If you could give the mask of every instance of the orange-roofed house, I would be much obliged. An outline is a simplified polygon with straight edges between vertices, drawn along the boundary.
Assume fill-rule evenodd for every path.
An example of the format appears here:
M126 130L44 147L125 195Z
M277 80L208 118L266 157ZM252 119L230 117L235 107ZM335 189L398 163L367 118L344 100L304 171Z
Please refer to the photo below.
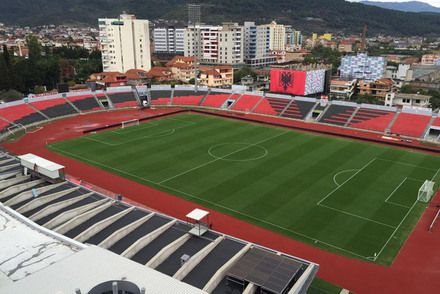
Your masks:
M389 79L385 78L377 80L367 83L363 81L360 81L358 85L359 90L359 94L364 95L372 95L378 99L383 100L385 100L386 94L391 92L393 91L393 87L395 84L395 82Z
M215 66L207 68L202 68L201 71L200 76L198 80L200 85L209 87L214 88L218 88L226 86L232 86L233 82L233 68L230 66Z
M177 63L183 63L189 65L194 65L194 57L176 56L173 59L167 63L166 64L167 67L171 67L175 65ZM198 58L197 63L198 66L200 61L200 60Z
M126 75L119 72L102 72L100 73L96 73L92 74L87 82L89 83L91 82L95 82L97 86L99 86L102 88L113 87L122 86L126 86L127 84L127 77Z
M143 70L137 69L130 69L132 70L128 70L125 74L127 77L127 84L130 85L146 85L148 82L148 78L147 76L148 72Z
M352 47L353 43L350 41L342 41L338 46L338 51L343 52L352 52L353 50L353 45Z
M174 78L173 73L166 67L154 67L147 73L146 77L151 80L151 79L155 78L158 81L164 81L173 80Z
M356 79L351 79L353 80L332 80L330 84L330 96L335 97L338 99L341 99L348 100L354 95L356 87Z

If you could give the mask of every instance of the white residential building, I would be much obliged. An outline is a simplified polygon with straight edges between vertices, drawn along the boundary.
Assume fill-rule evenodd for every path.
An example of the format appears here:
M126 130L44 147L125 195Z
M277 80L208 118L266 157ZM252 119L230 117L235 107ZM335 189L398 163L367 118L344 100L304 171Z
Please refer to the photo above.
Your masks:
M202 63L215 64L225 64L234 65L243 64L244 60L244 54L243 27L239 26L235 23L225 23L221 26L197 26L194 33L194 27L188 27L185 32L184 39L185 48L184 49L184 56L194 56L194 38L196 38L196 48L198 52L198 56Z
M273 21L269 24L262 25L270 28L270 50L284 50L285 48L285 37L286 31L284 25L280 25L278 24L274 21Z
M266 26L258 26L253 22L245 22L244 25L244 59L247 65L253 67L257 67L264 66L277 63L276 57L270 56L270 28Z
M180 28L171 26L161 27L153 29L154 51L156 53L162 53L180 55L184 55L184 40L185 28L183 27Z
M405 106L417 107L428 108L430 105L430 99L432 96L416 94L396 93L389 93L387 94L386 95L385 102L385 106L396 106L400 108L404 107Z
M113 72L115 71L123 73L131 69L141 69L147 71L151 69L150 45L149 30L149 21L137 19L134 15L124 13L118 18L102 18L98 19L101 45L103 68L103 72Z

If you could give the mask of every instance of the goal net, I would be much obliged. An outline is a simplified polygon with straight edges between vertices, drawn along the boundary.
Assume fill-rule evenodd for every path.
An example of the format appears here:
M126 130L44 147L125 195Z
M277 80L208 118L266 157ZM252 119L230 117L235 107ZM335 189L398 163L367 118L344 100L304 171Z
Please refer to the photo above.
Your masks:
M139 125L139 119L132 119L134 120L125 121L121 122L121 128L123 129L129 126L138 125Z
M430 180L425 180L425 181L418 191L418 201L427 202L430 200L434 193L434 188L435 182L429 181Z

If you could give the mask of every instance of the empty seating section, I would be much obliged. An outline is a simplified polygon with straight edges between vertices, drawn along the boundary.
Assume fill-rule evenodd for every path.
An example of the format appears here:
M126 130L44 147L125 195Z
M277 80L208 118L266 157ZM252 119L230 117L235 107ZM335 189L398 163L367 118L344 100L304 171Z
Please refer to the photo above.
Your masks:
M432 126L440 127L440 117L437 117L432 124Z
M252 112L256 113L271 115L277 116L281 113L291 100L286 99L274 98L264 98L256 107Z
M225 93L215 93L211 92L203 102L201 106L217 108L221 107L231 94Z
M32 100L30 100L30 104L34 107L39 110L43 113L50 118L53 118L67 115L76 114L78 113L65 99L61 98L55 98L57 99L45 100L36 102L32 102Z
M232 110L242 111L246 112L250 112L256 104L260 101L262 97L260 96L258 96L246 95L245 94L233 105Z
M196 92L192 91L177 91L175 90L173 95L173 99L172 104L175 105L188 105L199 106L202 101L206 93L207 92L201 91Z
M73 103L80 111L84 111L85 112L90 111L101 110L100 106L95 99L95 97L91 94L87 94L89 95L82 95L67 97L69 101Z
M18 105L12 106L5 108L0 108L0 116L16 124L22 124L23 126L35 123L41 121L46 120L46 118L42 115L26 104L22 104Z
M171 101L171 90L161 90L153 91L153 89L150 93L151 99L151 104L154 105L169 105Z
M107 93L107 95L112 102L115 108L130 107L138 106L138 103L135 97L133 92L129 91L129 92L109 93Z
M324 114L322 118L321 117L320 122L325 123L337 125L344 126L348 120L352 115L355 109L355 107L340 105L336 105L332 104Z
M394 112L372 109L362 108L358 110L358 111L350 122L349 127L351 127L382 132L384 132L394 117L396 113Z
M303 101L297 100L293 100L291 104L289 106L285 111L282 116L285 117L299 119L304 119L314 106L316 102Z
M2 119L0 119L0 134L1 134L7 131L7 128L10 124L6 121Z
M430 116L414 114L404 113L400 113L395 121L391 127L390 132L396 134L407 136L417 137L421 137L428 124L432 117Z

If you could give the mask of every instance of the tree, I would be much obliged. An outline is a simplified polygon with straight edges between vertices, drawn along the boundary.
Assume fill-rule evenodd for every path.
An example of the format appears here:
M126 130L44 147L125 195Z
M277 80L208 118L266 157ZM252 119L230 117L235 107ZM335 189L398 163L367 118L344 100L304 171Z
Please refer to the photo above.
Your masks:
M29 61L34 62L39 61L37 60L41 59L41 47L39 43L38 38L34 35L30 35L26 36L26 44L28 48L29 52Z
M249 75L255 78L256 76L257 78L257 73L254 71L249 67L243 67L241 70L237 71L235 71L233 76L234 84L238 83L241 81L241 77L242 78Z
M400 92L403 93L416 93L416 91L410 86L412 85L405 85L401 87Z

